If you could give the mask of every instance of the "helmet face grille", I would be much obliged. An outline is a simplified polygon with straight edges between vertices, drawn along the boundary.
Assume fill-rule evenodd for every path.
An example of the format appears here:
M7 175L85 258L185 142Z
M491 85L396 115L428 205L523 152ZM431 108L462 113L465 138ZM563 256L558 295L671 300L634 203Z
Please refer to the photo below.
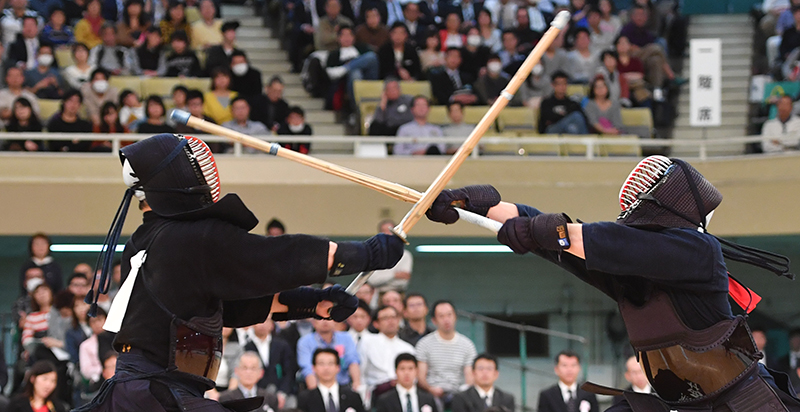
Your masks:
M191 150L195 162L199 172L203 176L205 183L211 187L210 194L213 202L218 202L220 195L220 183L218 169L213 155L209 147L201 140L195 137L189 136L183 136L188 142L188 146Z
M631 172L620 189L619 197L620 205L622 212L626 212L638 199L639 193L645 193L652 189L656 184L666 173L669 168L673 163L670 159L664 156L654 155L643 159Z

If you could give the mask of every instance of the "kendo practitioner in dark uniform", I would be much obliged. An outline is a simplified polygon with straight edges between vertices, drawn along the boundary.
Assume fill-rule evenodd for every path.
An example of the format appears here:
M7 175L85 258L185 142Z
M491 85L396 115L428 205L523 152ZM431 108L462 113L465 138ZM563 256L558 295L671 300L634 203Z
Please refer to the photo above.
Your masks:
M257 219L234 193L220 198L219 176L214 158L207 145L197 138L170 134L161 134L120 149L124 181L129 186L98 260L102 270L99 286L86 297L96 308L97 294L108 291L112 257L132 195L139 198L145 211L142 222L125 245L122 262L123 283L112 305L104 328L117 333L113 347L120 353L114 377L106 381L95 399L79 411L244 411L261 407L262 399L242 400L224 404L203 398L203 393L213 387L221 358L221 330L223 326L242 327L263 322L270 313L275 321L313 317L342 321L355 311L358 302L339 285L322 290L299 286L325 282L325 278L369 270L393 267L402 255L403 245L400 240L386 235L378 235L363 242L331 242L326 239L305 235L267 237L247 233L257 225Z
M744 316L734 316L727 297L729 293L748 313L759 297L727 274L725 258L749 263L791 278L786 257L720 240L705 230L711 213L722 201L721 193L687 162L660 156L651 156L639 163L625 182L620 193L621 213L616 222L574 223L564 213L548 214L526 205L501 202L499 193L492 186L475 186L443 191L426 214L433 222L454 223L458 217L451 205L456 205L504 223L496 238L518 254L531 252L563 268L604 293L617 302L638 360L657 395L633 393L589 384L584 389L607 395L623 394L625 398L607 411L662 412L678 411L737 412L800 411L800 404L785 375L769 370L758 362L761 356L754 343Z

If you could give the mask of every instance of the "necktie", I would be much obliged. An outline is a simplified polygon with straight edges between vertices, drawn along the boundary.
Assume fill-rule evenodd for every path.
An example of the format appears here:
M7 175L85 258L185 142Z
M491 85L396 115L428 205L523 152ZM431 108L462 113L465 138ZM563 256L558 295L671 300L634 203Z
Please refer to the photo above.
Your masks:
M331 392L329 392L327 411L328 412L338 412L334 399Z
M460 89L462 85L457 72L453 71L450 75L451 80L453 84L456 89Z
M406 406L405 412L414 412L413 409L410 393L407 393L407 397Z
M488 395L487 395L483 398L485 406L487 407L491 407L492 405L491 400L490 400Z
M568 399L566 403L568 412L578 412L577 404L577 400L576 400L572 391L570 389Z

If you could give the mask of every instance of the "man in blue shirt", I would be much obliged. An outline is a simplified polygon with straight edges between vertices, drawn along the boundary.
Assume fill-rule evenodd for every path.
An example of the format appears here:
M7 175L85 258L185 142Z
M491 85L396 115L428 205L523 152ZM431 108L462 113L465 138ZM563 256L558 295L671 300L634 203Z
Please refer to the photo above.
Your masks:
M355 343L347 332L334 331L335 323L329 320L312 320L315 332L302 337L297 343L298 365L308 388L313 390L317 385L317 379L314 374L312 358L315 350L319 348L333 348L339 353L341 361L341 369L337 376L337 380L340 385L350 385L354 388L360 387L360 372L358 352Z

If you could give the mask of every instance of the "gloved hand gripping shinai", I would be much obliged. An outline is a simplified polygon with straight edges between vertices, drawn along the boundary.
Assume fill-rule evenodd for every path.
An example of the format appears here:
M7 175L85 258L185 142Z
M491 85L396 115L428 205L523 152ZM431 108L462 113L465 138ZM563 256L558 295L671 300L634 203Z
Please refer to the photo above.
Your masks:
M355 296L348 294L342 286L336 285L323 289L317 289L309 287L302 287L281 292L278 297L278 302L288 307L288 312L274 313L272 318L276 321L311 318L322 319L331 319L338 322L344 321L358 308L358 300ZM323 301L329 301L334 304L329 317L323 318L316 313L317 304Z
M555 251L560 251L570 247L568 228L567 224L572 222L568 215L562 213L556 214L542 214L532 217L518 217L507 220L498 233L497 238L499 242L508 246L517 254L521 254L539 249Z
M458 213L453 207L457 207L478 214L482 216L486 216L490 208L500 203L501 197L498 191L492 185L473 185L455 189L447 189L442 191L437 197L426 214L430 220L447 224L455 223L459 217Z
M339 276L381 269L388 269L394 267L403 255L404 242L395 235L378 234L362 242L337 242L337 249L334 255L334 261L328 276Z

